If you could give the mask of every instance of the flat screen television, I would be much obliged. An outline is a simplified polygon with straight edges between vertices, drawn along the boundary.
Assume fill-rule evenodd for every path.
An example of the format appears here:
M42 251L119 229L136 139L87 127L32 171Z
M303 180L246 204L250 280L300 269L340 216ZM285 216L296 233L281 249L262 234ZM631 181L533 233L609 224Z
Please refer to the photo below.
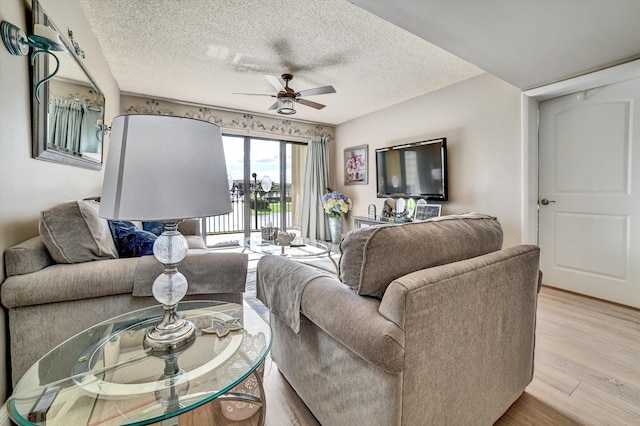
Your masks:
M447 169L446 138L441 138L377 149L376 150L377 189L377 198L383 198L412 197L433 200L446 201L448 197L447 182Z

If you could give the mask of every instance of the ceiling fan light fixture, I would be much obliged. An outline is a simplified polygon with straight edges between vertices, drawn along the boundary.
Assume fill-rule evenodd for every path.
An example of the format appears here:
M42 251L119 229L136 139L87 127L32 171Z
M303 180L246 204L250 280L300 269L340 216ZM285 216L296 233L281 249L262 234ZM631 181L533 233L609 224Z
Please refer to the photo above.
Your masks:
M277 113L285 115L292 115L296 113L295 106L295 101L293 98L285 97L279 97L278 100L278 106Z
M234 94L272 97L278 99L267 109L271 111L276 110L279 114L288 115L292 115L296 113L295 103L299 103L305 106L317 109L318 110L323 109L325 105L305 99L300 96L312 96L333 93L337 91L331 86L326 86L303 90L298 92L289 86L289 82L293 79L293 74L282 74L282 79L285 83L284 87L281 82L277 77L270 75L265 75L265 77L274 88L279 92L275 95L252 93L234 93Z

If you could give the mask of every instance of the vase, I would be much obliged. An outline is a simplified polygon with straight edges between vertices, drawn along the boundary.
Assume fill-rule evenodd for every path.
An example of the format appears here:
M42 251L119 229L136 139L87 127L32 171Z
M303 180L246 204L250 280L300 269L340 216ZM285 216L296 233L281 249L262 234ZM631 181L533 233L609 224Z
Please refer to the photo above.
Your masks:
M341 239L342 217L338 216L339 217L329 217L329 227L332 244L339 244Z

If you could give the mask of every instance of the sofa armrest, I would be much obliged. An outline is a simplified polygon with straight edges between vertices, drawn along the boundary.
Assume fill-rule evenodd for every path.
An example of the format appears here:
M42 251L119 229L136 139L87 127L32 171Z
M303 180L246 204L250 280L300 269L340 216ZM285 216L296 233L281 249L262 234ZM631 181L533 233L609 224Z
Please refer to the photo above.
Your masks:
M339 342L370 363L390 373L400 373L403 368L405 353L405 334L397 325L383 317L379 312L379 300L373 297L361 296L354 293L351 288L342 283L337 278L323 277L310 282L303 293L301 311L307 318Z
M201 226L201 219L185 219L179 223L178 227L178 231L182 234L186 236L191 235L198 236L202 237Z
M0 299L5 307L10 309L68 301L110 296L121 294L130 294L133 288L133 278L135 270L140 258L115 259L69 264L55 264L35 272L7 277L0 287Z
M398 325L401 329L405 330L406 321L409 316L415 317L416 313L407 310L433 303L429 296L422 301L417 301L416 297L433 292L441 293L451 289L445 286L444 282L450 282L454 277L463 278L472 276L476 282L474 290L478 287L484 291L488 291L496 285L497 280L478 281L478 275L473 275L477 271L483 268L497 268L500 272L499 277L504 280L510 277L511 281L503 282L502 286L531 284L537 296L539 288L539 247L531 245L521 245L469 259L418 271L398 278L389 285L381 301L380 312L384 317ZM509 273L501 269L509 265L513 270ZM431 311L422 309L425 315ZM515 276L518 274L529 274L526 276ZM463 290L458 290L466 294L472 294ZM450 297L458 296L451 293Z
M257 271L258 287L279 286L278 274L268 273L274 269L296 271L292 275L305 286L300 303L301 321L309 320L354 353L374 365L388 372L396 373L401 371L404 354L404 333L397 326L380 315L379 310L379 300L371 297L359 296L333 276L326 275L318 276L318 270L312 267L290 259L278 256L267 256L258 263ZM310 282L307 277L316 276Z
M5 268L5 272L7 277L26 274L41 270L55 263L45 246L41 236L36 236L21 243L6 249L4 254Z
M533 377L533 369L539 261L539 249L534 246L518 246L466 260L419 271L397 279L389 286L380 306L381 313L386 317L394 315L393 321L401 324L405 332L406 348L404 371L404 389L421 390L415 394L424 400L435 398L444 401L457 401L470 390L490 394L493 400L508 401L504 406L493 408L484 418L498 418L519 396ZM482 413L487 410L486 397L465 399L468 412ZM423 418L434 418L436 415L427 404L419 414Z

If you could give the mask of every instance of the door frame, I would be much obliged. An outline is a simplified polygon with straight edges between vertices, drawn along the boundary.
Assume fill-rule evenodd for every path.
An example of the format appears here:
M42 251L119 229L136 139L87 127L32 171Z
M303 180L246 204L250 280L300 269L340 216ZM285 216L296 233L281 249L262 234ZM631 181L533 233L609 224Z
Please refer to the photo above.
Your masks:
M265 141L277 143L278 147L279 168L278 177L281 186L279 197L280 210L279 217L280 229L284 231L288 230L286 202L287 189L286 181L287 175L286 170L287 162L287 150L289 146L299 145L308 146L307 142L274 136L233 133L222 129L222 137L238 138L242 144L243 158L243 185L245 192L243 196L250 195L250 191L251 185L255 183L252 173L251 161L252 145L252 141ZM244 238L249 238L252 232L254 231L253 226L254 217L251 213L251 202L245 199L242 215L243 233ZM203 221L202 230L203 234L206 234L208 230L205 221ZM285 185L281 185L284 181ZM287 182L291 184L294 182Z
M602 70L548 85L524 91L521 96L521 120L522 124L521 145L522 182L521 217L522 243L539 245L538 222L538 176L539 172L538 155L538 106L539 102L573 93L640 77L640 59Z

